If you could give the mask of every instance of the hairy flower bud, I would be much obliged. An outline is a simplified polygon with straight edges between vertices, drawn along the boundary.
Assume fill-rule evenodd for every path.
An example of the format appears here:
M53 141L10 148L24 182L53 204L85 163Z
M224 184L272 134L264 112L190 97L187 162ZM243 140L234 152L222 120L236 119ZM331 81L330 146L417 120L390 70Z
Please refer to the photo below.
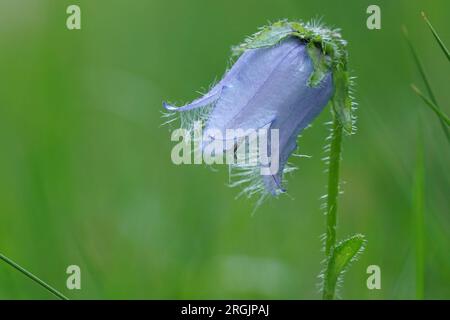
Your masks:
M343 126L351 129L351 104L348 100L348 77L345 69L346 61L346 52L339 51L346 45L336 31L313 26L282 21L262 30L234 50L240 56L221 80L199 99L179 108L163 103L166 109L180 114L189 113L188 120L199 119L205 121L205 127L202 148L206 146L205 142L215 140L216 136L206 136L208 132L220 132L219 138L225 140L227 130L254 131L266 128L270 138L272 130L278 130L277 153L272 154L273 138L269 140L265 150L257 150L267 152L271 159L266 165L270 167L273 162L277 162L276 171L268 175L258 174L254 177L255 170L251 169L252 177L239 174L243 181L252 182L243 191L250 195L261 191L265 194L276 195L284 191L282 187L283 173L289 170L286 166L289 157L297 147L296 140L301 131L311 123L324 108L333 96L346 98L341 101L333 101L334 112L341 117ZM249 170L248 166L234 166L234 168ZM225 142L222 151L228 150ZM343 94L335 94L336 88ZM189 121L183 125L190 126ZM258 167L264 166L259 162Z

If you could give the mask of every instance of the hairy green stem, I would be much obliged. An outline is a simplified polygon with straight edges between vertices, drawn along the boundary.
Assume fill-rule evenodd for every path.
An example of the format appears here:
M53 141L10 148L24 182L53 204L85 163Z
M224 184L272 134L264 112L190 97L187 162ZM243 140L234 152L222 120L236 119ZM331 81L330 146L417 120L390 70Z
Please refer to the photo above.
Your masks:
M0 253L0 259L2 260L23 274L44 288L57 297L62 300L69 300L68 298L45 282L30 272L13 261L7 257Z
M337 117L334 117L331 138L331 142L329 159L328 178L328 192L326 210L326 227L325 252L327 259L326 271L324 275L323 290L323 299L333 299L335 294L335 289L336 283L328 278L331 259L336 242L337 203L339 192L339 171L341 156L342 136L343 128Z

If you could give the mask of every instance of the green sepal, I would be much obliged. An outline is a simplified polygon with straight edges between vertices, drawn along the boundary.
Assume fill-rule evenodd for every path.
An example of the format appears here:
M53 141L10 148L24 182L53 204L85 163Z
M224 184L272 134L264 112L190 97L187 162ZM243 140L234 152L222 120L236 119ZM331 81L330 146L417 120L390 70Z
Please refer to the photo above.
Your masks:
M351 89L352 83L347 68L347 42L342 38L339 30L328 28L316 22L302 23L304 22L290 22L286 20L282 20L262 28L252 36L248 37L243 43L237 46L232 49L234 56L238 56L247 50L273 46L288 37L294 36L304 41L307 45L307 51L313 64L313 71L308 80L308 85L312 87L318 87L329 71L333 74L334 93L332 100L333 112L343 127L346 133L351 134L353 127L353 108L354 104L351 95Z
M246 41L238 46L232 48L233 55L238 55L242 54L246 50L272 46L278 43L285 38L290 36L293 34L293 30L290 24L284 21L279 21L269 26L261 28L261 30L250 37L246 39Z
M308 85L312 87L317 87L322 81L330 70L331 65L329 56L322 53L321 49L317 47L314 42L309 42L307 45L307 52L310 57L313 64L313 71L310 76L308 80Z

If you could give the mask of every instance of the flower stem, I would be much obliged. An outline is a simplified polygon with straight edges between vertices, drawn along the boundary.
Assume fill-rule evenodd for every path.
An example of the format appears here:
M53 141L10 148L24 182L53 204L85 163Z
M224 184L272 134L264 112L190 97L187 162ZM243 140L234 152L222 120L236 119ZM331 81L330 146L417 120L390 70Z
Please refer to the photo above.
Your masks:
M342 136L343 128L337 117L334 117L331 138L328 174L328 192L326 210L326 227L325 252L327 259L327 264L326 269L330 268L329 262L336 243L336 232L337 210L337 203L339 192L339 171L341 156ZM335 283L329 279L327 279L329 272L325 272L325 278L323 284L323 299L333 299L335 294Z
M2 260L23 274L38 284L57 297L62 300L69 300L68 298L45 282L33 274L16 263L7 257L0 253L0 259Z

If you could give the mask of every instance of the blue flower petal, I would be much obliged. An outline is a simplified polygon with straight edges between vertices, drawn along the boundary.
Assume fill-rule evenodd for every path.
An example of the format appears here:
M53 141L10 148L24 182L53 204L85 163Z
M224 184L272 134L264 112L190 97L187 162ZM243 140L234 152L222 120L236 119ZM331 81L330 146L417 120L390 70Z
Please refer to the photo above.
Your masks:
M214 104L212 109L208 116L204 135L208 134L209 129L220 131L225 138L227 129L256 130L265 127L278 130L279 136L279 170L272 175L261 175L261 180L266 191L272 195L276 195L284 191L282 184L283 173L288 159L297 146L296 141L298 136L304 128L308 126L323 109L331 98L334 90L331 72L329 72L318 87L310 87L307 82L314 68L307 51L305 42L295 37L290 37L271 47L252 49L245 51L226 74L221 81L202 97L180 108L164 104L166 109L172 111L186 111L209 105ZM270 144L267 151L270 157Z

